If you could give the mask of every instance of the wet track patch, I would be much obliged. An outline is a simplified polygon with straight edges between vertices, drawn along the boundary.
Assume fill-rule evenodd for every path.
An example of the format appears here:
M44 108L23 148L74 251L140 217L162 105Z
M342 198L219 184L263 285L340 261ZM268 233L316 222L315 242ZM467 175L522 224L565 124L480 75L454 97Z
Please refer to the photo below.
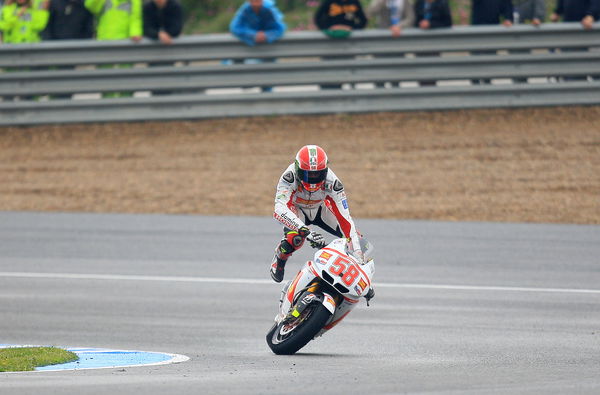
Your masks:
M119 368L139 366L163 365L167 364L184 362L190 359L185 355L156 352L94 348L85 348L67 347L65 349L74 353L79 357L78 361L63 364L38 367L34 371L50 371L73 370L95 369L110 368ZM13 347L32 347L29 345L16 345L0 344L0 348Z

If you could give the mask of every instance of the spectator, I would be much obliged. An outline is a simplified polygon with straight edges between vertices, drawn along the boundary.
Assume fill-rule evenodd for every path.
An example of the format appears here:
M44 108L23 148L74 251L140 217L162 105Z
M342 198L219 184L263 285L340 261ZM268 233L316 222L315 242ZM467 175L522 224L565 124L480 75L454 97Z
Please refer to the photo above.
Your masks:
M472 0L472 6L471 21L472 25L498 25L502 21L503 26L510 27L513 23L513 7L512 0ZM471 55L496 55L496 51L473 51ZM491 79L480 79L476 80L472 80L472 84L487 84L491 83Z
M32 43L41 41L40 34L47 24L48 20L47 1L35 3L31 0L7 0L2 7L0 11L0 30L3 34L3 43ZM21 96L21 100L37 100L37 97L31 96ZM17 96L4 96L1 98L5 101L15 100ZM14 69L8 68L3 71L19 71L19 69Z
M323 0L316 12L314 18L316 26L327 35L334 38L344 38L349 36L352 30L363 29L367 23L367 19L359 0Z
M516 24L529 22L534 26L539 26L544 21L546 14L546 7L545 0L513 0L513 23ZM510 50L509 54L527 54L532 52L529 50ZM518 83L524 83L528 82L528 78L524 77L518 77L513 79L513 82Z
M415 13L416 17L415 26L425 30L435 28L452 27L452 20L448 0L417 0L415 4ZM421 86L432 86L436 85L436 81L432 80L419 81ZM423 57L439 56L439 53L433 52L427 52L425 53L419 53L418 56Z
M353 30L362 29L367 25L367 18L359 0L323 0L316 11L314 17L314 21L316 25L323 33L332 38L348 38ZM321 89L342 89L342 84L325 84L320 86ZM324 56L321 60L336 60L351 59L351 57L343 56Z
M49 19L47 27L42 33L42 38L45 40L86 39L92 39L94 33L93 16L85 7L84 0L50 0L49 7ZM71 94L57 94L49 96L50 99L61 99L70 98ZM52 68L63 70L74 69L74 66L58 66Z
M89 39L93 38L93 16L85 7L84 0L50 0L49 11L49 19L48 24L43 34L44 39L51 40L76 39Z
M557 0L557 5L550 19L554 22L558 22L561 17L564 22L580 22L584 28L588 30L592 29L593 23L600 18L600 0Z
M13 1L8 1L2 6L0 18L0 29L3 33L3 42L8 43L28 43L40 41L40 34L44 29L48 22L48 6L47 2L40 2L38 7L35 6L32 0L15 0Z
M85 6L90 12L98 17L98 22L96 38L99 40L117 40L130 39L134 42L139 42L142 37L142 0L85 0ZM132 92L114 92L110 93L104 93L103 97L108 98L134 96ZM116 67L125 68L131 68L132 64L121 64L119 65L105 65L100 67L107 68L112 68Z
M183 10L179 0L148 0L143 7L143 31L145 36L153 40L159 40L162 44L171 45L174 38L178 37L181 33L183 25ZM166 66L174 66L173 62L153 62L148 64L149 67ZM162 95L175 93L174 91L168 90L153 90L151 95Z
M585 30L591 30L595 21L600 19L600 0L557 0L556 8L550 18L552 22L557 22L562 17L563 22L580 22ZM588 76L566 76L561 78L566 81L588 81ZM561 48L561 52L570 52L589 51L590 47L577 47L573 48ZM600 79L599 75L592 75L592 79Z
M247 0L238 10L230 24L230 32L245 43L250 46L263 43L273 43L282 37L287 27L283 20L283 16L274 3L270 0Z
M231 33L243 42L250 46L267 43L272 43L280 39L283 35L287 27L283 20L283 16L272 0L247 0L237 11L230 24L230 29ZM276 61L273 57L265 59L224 60L223 64L242 63L253 64L267 62L271 63ZM261 92L271 92L273 87L267 86L261 86Z
M2 19L2 13L1 15L2 8L4 5L4 1L2 0L0 0L0 22ZM0 28L0 43L3 42L3 32ZM1 21L0 23L2 23Z
M85 6L90 12L98 17L97 40L120 40L129 38L135 42L140 41L142 37L142 0L85 0Z
M447 27L452 27L452 19L450 10L448 0L417 0L415 4L415 11L416 19L415 26L424 29Z
M143 10L143 26L144 36L154 40L158 40L162 43L167 45L172 44L173 39L180 35L183 25L183 13L181 5L178 0L151 0L144 5Z
M539 26L544 21L546 14L546 7L545 0L513 0L513 23L517 24L528 21L535 26Z
M472 25L499 25L502 18L502 24L507 27L512 26L513 20L513 5L511 0L472 0L472 6L471 21Z
M373 0L367 9L367 16L375 18L377 27L383 29L390 29L392 36L396 37L400 36L403 28L413 26L415 17L413 4L408 0Z
M381 29L389 29L393 37L398 37L402 34L402 29L406 27L412 27L414 24L414 6L410 0L373 0L367 8L367 16L370 18L375 18L376 26ZM395 51L392 53L375 55L379 58L396 57L404 56L404 54ZM387 82L375 82L376 87L383 88ZM393 86L396 82L389 81Z

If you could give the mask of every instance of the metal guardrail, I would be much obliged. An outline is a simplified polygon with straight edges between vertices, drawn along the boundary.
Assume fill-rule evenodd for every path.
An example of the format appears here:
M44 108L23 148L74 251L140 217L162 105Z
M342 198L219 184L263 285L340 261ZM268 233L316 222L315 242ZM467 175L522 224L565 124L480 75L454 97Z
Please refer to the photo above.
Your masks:
M549 24L538 27L520 25L509 28L498 26L465 26L427 31L407 28L400 38L393 38L386 30L370 30L355 32L349 40L329 40L319 32L288 32L282 40L273 44L248 47L230 35L226 34L203 35L182 37L172 46L165 46L147 41L137 44L126 41L70 41L0 46L0 67L26 67L72 65L178 61L198 61L253 58L291 58L321 56L385 55L403 53L420 53L466 51L509 50L544 48L567 48L600 46L600 30L584 31L579 24Z
M142 98L137 99L73 100L67 107L64 100L40 102L18 102L12 105L11 112L0 107L1 123L5 125L118 121L161 120L178 120L229 117L295 114L357 113L364 112L458 109L501 107L509 108L516 107L564 105L583 105L600 102L600 82L574 82L567 84L537 84L443 87L397 88L383 89L336 91L303 92L290 92L275 94L258 93L229 95L184 95Z
M139 68L16 72L0 74L0 95L48 95L99 92L112 92L117 86L119 91L198 91L217 88L246 88L258 86L288 86L380 82L398 82L415 81L507 78L578 77L599 73L600 51L576 53L492 56L435 57L410 59L403 58L290 63L281 63L221 66L159 67Z
M600 74L600 28L585 32L579 24L502 27L459 27L429 31L407 29L400 38L392 38L388 31L376 30L357 32L348 40L331 40L316 32L292 32L275 44L252 47L245 46L229 35L208 35L183 37L170 47L147 41L137 44L124 41L101 42L89 41L47 42L25 45L0 45L0 65L7 71L0 74L0 97L19 96L26 99L34 96L123 91L172 91L171 95L158 97L78 100L28 100L0 102L0 125L116 121L120 120L179 119L278 114L316 114L336 112L351 112L586 104L600 104L600 82L575 81ZM264 86L340 85L345 84L444 80L467 80L466 86L428 86L413 88L312 90L300 92L274 92L235 94L206 94L207 89ZM565 83L534 83L468 85L469 80L544 78L554 80L567 76ZM278 63L224 65L222 59L242 59L247 58L278 58ZM116 63L138 63L136 68L92 68L82 65L103 65ZM169 64L169 66L144 67L151 63Z

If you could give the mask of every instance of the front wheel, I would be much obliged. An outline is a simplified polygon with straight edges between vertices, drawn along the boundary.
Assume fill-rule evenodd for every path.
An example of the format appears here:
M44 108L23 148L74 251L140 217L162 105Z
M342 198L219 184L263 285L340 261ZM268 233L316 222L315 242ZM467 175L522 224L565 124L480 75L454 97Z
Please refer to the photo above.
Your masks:
M285 319L279 324L275 324L269 331L266 336L267 343L274 353L280 355L289 355L293 354L306 345L323 327L331 315L330 311L320 302L316 301L306 307L298 318Z

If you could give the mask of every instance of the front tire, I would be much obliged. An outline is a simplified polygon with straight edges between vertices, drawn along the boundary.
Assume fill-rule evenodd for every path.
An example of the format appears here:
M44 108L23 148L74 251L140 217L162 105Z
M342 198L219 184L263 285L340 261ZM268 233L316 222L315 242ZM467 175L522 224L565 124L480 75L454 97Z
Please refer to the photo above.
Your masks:
M278 355L290 355L295 353L307 344L323 327L332 314L320 301L316 301L308 306L306 308L298 318L291 319L285 319L279 324L275 324L269 331L266 336L267 343L273 352Z

